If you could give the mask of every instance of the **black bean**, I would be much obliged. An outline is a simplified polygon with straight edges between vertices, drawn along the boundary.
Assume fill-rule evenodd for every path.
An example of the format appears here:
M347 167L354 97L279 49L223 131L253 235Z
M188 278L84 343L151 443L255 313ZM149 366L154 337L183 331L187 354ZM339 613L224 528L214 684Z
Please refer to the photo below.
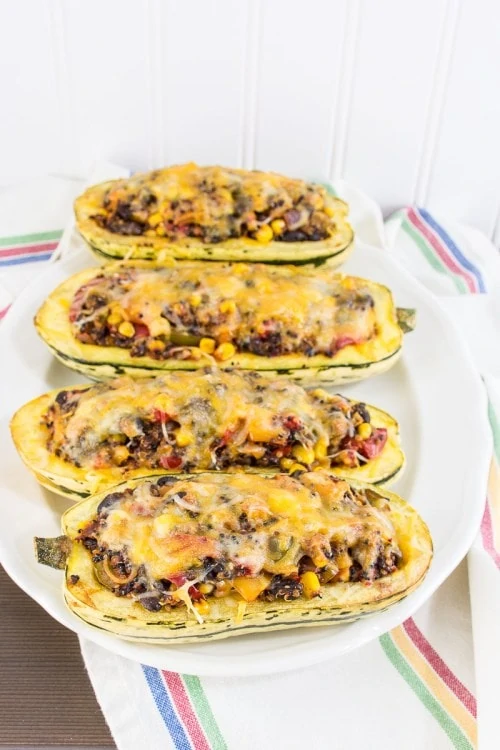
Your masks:
M159 477L161 478L157 481L157 485L161 487L163 486L175 484L177 481L178 483L178 478L174 475L166 475L166 476Z
M57 395L55 400L57 404L61 405L59 406L64 406L68 398L69 392L67 391L62 391L57 394Z
M364 422L370 423L371 417L369 411L364 403L356 403L352 409L352 414L358 413Z
M139 603L147 610L153 612L157 612L162 608L162 604L158 598L154 596L149 596L145 597L140 597Z
M288 231L284 232L276 237L276 241L288 242L292 242L305 241L310 240L308 236L304 231L298 230Z
M132 220L132 215L131 208L129 203L124 201L119 201L117 205L116 211L116 215L124 221L128 221Z
M303 593L303 586L298 577L289 577L282 575L275 575L266 589L264 593L264 597L271 602L273 599L282 598L287 602L300 597Z
M83 546L92 551L93 550L97 548L97 541L95 538L91 537L85 537L81 539Z
M244 532L249 532L255 530L253 526L249 520L246 512L242 512L239 516L238 520L239 520L240 529Z
M97 508L97 514L103 514L123 499L126 493L115 492L108 495L100 502Z

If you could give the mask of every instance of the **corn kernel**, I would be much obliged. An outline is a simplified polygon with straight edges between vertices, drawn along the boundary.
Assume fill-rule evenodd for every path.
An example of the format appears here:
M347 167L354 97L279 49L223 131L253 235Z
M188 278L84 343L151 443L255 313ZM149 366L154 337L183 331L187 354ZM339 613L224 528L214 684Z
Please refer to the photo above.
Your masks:
M258 242L262 243L266 243L270 242L273 238L273 231L269 225L265 225L260 227L255 234L255 238Z
M200 600L196 602L194 602L194 606L200 615L205 616L203 615L208 615L210 611L210 607L209 603L205 600Z
M320 399L328 399L330 398L330 394L325 390L321 388L316 388L313 390L309 391L309 394L315 398Z
M166 231L164 226L161 224L156 227L156 234L159 236L164 236L166 235Z
M180 427L176 434L176 442L179 447L185 447L193 442L193 437L192 433L188 430Z
M227 313L231 314L235 312L236 310L236 305L234 301L232 300L224 300L224 301L220 303L219 308L220 312L225 314Z
M283 457L285 458L280 458L280 467L285 470L288 470L294 463L293 459Z
M214 353L216 358L222 361L228 360L235 354L236 350L235 346L230 343L223 343L217 347Z
M219 196L223 201L227 202L231 202L233 198L231 193L229 189L225 188L221 188L219 192Z
M323 211L329 218L333 218L333 217L335 214L335 209L330 205L326 205L325 207L324 205Z
M366 440L371 436L372 432L372 427L370 423L364 422L357 427L357 433L362 440Z
M162 216L159 212L155 212L149 217L148 222L151 227L156 227L162 220Z
M248 413L247 422L250 439L254 442L261 443L267 443L272 442L274 438L275 440L278 429L276 424L270 419L263 418L262 414L257 411L254 413Z
M268 505L272 513L288 515L295 515L297 511L297 496L292 492L282 489L271 489L268 494Z
M282 219L276 219L271 222L271 227L274 234L275 235L280 235L284 230L286 226L286 222Z
M203 352L207 354L211 354L215 351L216 343L212 338L202 338L199 344L199 349Z
M147 347L149 351L151 351L155 352L156 351L161 352L159 351L164 351L166 347L166 345L163 341L157 340L152 340L148 341L147 346Z
M120 464L126 461L129 456L129 450L124 446L117 446L113 451L113 457L116 463Z
M157 337L162 335L169 336L171 329L170 323L164 318L160 317L152 320L148 325L150 334L153 337Z
M210 594L213 592L215 587L214 584L205 582L199 584L198 589L199 590L201 594L205 595Z
M122 335L129 338L135 335L135 329L132 323L128 322L129 321L125 321L120 324L118 328L118 332Z
M299 463L293 463L288 470L289 474L293 474L298 471L303 472L307 471L306 467Z
M123 316L117 311L115 310L108 316L107 321L110 326L116 326L120 324L123 320Z
M327 454L328 446L328 442L326 438L322 436L317 441L314 450L315 458L319 460L325 458Z
M312 464L314 462L315 454L313 448L307 448L301 445L298 445L293 448L292 453L295 458L301 463L308 465Z
M189 298L189 304L193 307L198 307L201 303L201 295L198 293L193 293Z
M304 595L309 599L319 595L321 589L321 585L318 577L316 573L311 571L307 571L301 575L300 580L303 586L304 591Z

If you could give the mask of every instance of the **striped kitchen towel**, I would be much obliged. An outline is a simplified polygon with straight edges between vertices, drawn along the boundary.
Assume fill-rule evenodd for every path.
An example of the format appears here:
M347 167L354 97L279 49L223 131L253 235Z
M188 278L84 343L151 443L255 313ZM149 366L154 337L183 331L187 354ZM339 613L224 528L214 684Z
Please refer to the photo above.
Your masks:
M10 279L5 279L5 274L1 274L3 269L29 264L25 278L22 275L20 287L24 286L22 282L29 280L33 274L34 264L49 260L56 249L63 233L61 229L49 231L4 237L0 237L0 279L4 282L0 287L0 319L5 316L16 293L10 289L13 285Z
M394 746L417 750L423 747L471 749L478 747L473 644L467 564L463 562L418 613L399 627L354 652L319 665L289 673L241 679L196 677L166 671L125 660L87 641L81 642L83 656L93 685L119 750L174 748L178 750L248 750L256 748L353 747L386 748L388 736ZM487 240L472 230L452 227L418 208L408 208L396 213L386 224L388 248L426 285L451 304L473 297L489 300L499 262ZM491 748L496 739L490 714L496 697L495 673L489 675L486 662L495 660L495 638L500 624L500 601L496 610L491 605L494 589L478 590L478 582L494 569L496 592L500 557L500 499L498 464L492 465L491 491L480 534L473 549L474 565L469 562L474 628L478 620L484 636L489 626L490 640L483 640L485 658L476 650L481 748ZM22 267L33 276L52 251L69 211L61 209L58 222L27 225L24 215L25 197L17 209L3 210L0 195L0 250L9 251L0 256L0 289L7 288L13 297L21 281L15 274ZM495 377L487 377L498 459L500 404ZM380 226L380 214L359 202L354 209L367 225ZM66 205L80 186L68 182ZM4 292L0 308L6 309L8 293ZM498 619L486 625L496 611ZM14 228L12 215L20 219Z
M53 252L57 247L62 234L62 230L54 230L45 232L16 236L0 238L0 268L7 266L11 266L26 263L31 263L49 260Z

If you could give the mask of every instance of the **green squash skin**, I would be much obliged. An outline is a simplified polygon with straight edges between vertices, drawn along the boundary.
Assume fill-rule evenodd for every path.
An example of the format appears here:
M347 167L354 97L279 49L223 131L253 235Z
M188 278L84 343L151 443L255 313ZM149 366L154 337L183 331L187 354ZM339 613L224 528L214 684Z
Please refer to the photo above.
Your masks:
M294 265L296 266L307 265L318 267L325 265L337 266L344 262L352 251L354 246L354 239L345 247L340 249L335 252L328 255L321 255L317 257L301 258L290 257L283 259L259 259L257 262L268 265ZM91 252L100 260L107 262L114 262L123 260L123 256L107 252L93 244L84 237L83 238ZM228 262L252 262L251 250L236 253L230 253L223 259ZM213 253L211 248L205 248L203 262L221 262L221 258L216 258L210 257ZM149 260L156 263L158 262L152 255L145 254L139 260Z
M401 354L401 348L387 357L376 362L348 365L335 365L319 368L309 368L306 363L299 368L281 369L263 369L251 368L265 377L282 378L297 381L308 385L321 384L329 384L336 385L344 383L353 382L384 372L392 366ZM63 364L73 370L82 374L95 381L107 381L123 375L128 375L134 378L145 378L160 374L167 371L202 369L207 364L188 363L192 366L176 367L177 361L168 362L167 366L154 368L137 365L114 364L110 362L93 363L86 360L68 356L49 345L52 354ZM224 369L231 369L236 366L229 362L224 363Z

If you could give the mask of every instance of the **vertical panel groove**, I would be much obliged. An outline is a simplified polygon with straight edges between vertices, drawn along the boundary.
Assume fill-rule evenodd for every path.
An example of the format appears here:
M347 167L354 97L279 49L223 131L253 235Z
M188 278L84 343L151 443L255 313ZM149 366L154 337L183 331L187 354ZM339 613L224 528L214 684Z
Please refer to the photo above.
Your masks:
M354 83L361 14L361 0L348 0L340 63L341 76L338 89L334 94L336 111L333 116L333 125L331 137L332 141L329 169L328 174L333 181L342 176L345 166L348 142L349 123L351 110L352 92Z
M335 80L335 85L332 91L332 102L330 116L329 136L326 154L325 174L332 180L334 152L334 144L336 131L337 109L341 84L341 76L337 76ZM342 41L337 55L337 59L331 63L337 65L338 70L342 70L342 61L344 60L347 25L348 0L344 0L344 15Z
M500 204L499 204L493 228L490 234L492 240L496 247L500 250Z
M165 26L165 3L160 0L148 0L148 25L147 29L148 41L148 53L147 68L149 73L147 82L149 105L149 129L150 133L149 144L149 169L165 165L164 130L164 99L162 95L164 83L163 76L164 67L163 58L162 32Z
M434 163L444 108L444 103L447 93L457 34L458 24L461 6L461 0L447 0L444 12L435 68L434 82L430 94L422 144L414 193L414 203L421 205L426 205L430 189L433 173Z
M241 167L248 169L254 168L256 161L257 115L258 84L260 65L260 52L261 0L247 0L246 9L246 34L244 60L244 68L242 94L242 110L240 156L239 161Z
M57 114L53 119L58 122L60 137L60 159L56 170L66 174L75 174L75 152L79 153L79 143L76 135L76 127L72 107L72 93L70 84L66 50L64 12L64 0L46 0L46 7L48 19L49 36L48 43L50 50L57 106ZM78 164L78 169L83 165Z

